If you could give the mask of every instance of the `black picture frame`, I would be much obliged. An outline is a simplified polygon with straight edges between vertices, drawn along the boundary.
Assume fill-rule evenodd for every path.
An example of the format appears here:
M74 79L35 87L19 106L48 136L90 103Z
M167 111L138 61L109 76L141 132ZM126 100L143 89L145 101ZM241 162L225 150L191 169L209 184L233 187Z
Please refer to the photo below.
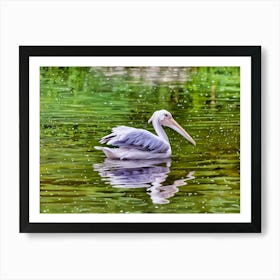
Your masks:
M257 233L261 232L261 46L19 46L19 63L20 131L20 232L25 233L47 233L75 232L108 233L201 233L220 232L218 233L251 232ZM251 174L248 174L251 178L251 199L251 223L34 223L29 221L29 121L30 117L29 112L29 91L29 58L35 56L142 56L247 56L251 58Z

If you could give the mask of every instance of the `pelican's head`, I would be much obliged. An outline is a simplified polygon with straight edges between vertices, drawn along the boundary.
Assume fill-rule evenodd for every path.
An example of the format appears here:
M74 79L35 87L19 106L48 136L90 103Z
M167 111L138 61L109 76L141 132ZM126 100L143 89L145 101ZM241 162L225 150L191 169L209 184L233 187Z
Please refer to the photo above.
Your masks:
M157 110L159 111L155 111L150 119L149 119L148 123L152 122L154 123L152 124L157 123L161 125L166 126L171 128L180 134L191 143L191 144L196 145L196 143L190 135L174 120L171 114L171 113L166 110Z

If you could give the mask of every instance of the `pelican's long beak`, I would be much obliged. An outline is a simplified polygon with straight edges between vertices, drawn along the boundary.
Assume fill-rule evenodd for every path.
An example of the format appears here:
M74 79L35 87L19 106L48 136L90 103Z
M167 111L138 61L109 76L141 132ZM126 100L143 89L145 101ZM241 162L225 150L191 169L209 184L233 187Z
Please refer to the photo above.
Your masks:
M195 146L196 146L196 142L193 139L179 124L172 118L168 120L168 124L165 125L171 128L177 132L190 142L192 144Z

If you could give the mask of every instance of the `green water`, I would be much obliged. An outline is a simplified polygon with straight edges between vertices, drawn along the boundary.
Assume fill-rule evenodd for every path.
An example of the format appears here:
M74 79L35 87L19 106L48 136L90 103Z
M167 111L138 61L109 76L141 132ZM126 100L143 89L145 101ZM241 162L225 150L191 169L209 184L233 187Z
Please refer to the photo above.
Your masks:
M45 67L40 70L40 184L40 209L42 213L240 213L240 156L239 152L240 142L240 71L238 67L161 68L85 67ZM195 147L170 128L165 129L170 140L173 158L164 160L120 161L106 159L102 152L94 149L100 139L110 133L112 127L122 125L146 129L154 133L152 126L147 123L153 112L160 109L165 109L172 113L175 120L184 127L197 143Z

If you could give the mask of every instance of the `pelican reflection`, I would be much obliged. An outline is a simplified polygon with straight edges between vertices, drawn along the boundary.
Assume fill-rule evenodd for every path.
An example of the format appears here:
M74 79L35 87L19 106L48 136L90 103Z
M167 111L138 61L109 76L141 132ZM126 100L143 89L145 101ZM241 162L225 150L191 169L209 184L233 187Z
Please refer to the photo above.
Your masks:
M178 187L181 186L186 185L188 180L194 179L193 172L188 173L185 178L181 178L168 185L163 185L167 178L170 172L171 162L171 158L161 159L137 160L130 160L126 161L106 158L103 163L93 165L94 170L98 172L104 182L115 188L146 188L148 194L154 204L165 204L170 203L168 199L172 197L179 191Z

